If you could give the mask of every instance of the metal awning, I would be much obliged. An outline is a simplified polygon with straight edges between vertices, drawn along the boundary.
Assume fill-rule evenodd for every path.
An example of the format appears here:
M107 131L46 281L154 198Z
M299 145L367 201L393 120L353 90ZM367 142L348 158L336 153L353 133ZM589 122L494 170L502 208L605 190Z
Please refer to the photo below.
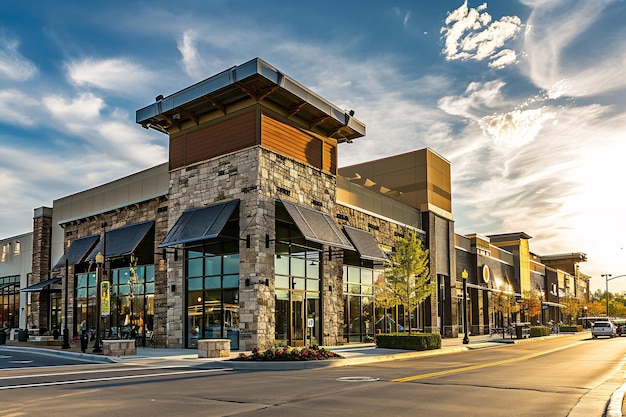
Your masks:
M303 206L291 202L280 200L305 239L318 243L355 251L356 250L345 235L341 231L333 220L328 214Z
M61 278L55 277L57 278L52 278L25 288L21 289L22 292L38 292L43 290L53 284L59 283L61 282Z
M219 235L233 213L238 206L240 200L236 199L229 201L187 210L181 215L159 246L161 248L181 244L215 238Z
M137 248L149 231L153 229L155 221L146 221L148 222L139 223L107 231L104 238L99 241L97 245L93 248L85 260L88 261L94 261L98 252L102 253L106 259L127 256L135 252Z
M0 290L2 290L8 287L13 286L19 285L19 282L12 282L8 283L0 284Z
M360 229L344 225L343 228L349 239L359 254L360 258L375 261L385 261L386 259L385 255L379 246L373 234L367 231Z
M67 259L68 265L75 265L81 263L90 252L98 241L100 237L99 235L91 235L84 237L75 239L71 244L69 248L54 266L52 269L60 268L64 266Z

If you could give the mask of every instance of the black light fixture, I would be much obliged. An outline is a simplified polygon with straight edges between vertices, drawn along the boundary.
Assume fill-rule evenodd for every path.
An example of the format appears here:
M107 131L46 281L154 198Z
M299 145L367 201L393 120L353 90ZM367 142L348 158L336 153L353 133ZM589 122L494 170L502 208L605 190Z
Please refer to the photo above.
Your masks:
M468 326L467 303L467 285L468 273L465 268L461 274L463 285L463 310L464 318L463 323L464 333L463 344L468 344L469 342Z

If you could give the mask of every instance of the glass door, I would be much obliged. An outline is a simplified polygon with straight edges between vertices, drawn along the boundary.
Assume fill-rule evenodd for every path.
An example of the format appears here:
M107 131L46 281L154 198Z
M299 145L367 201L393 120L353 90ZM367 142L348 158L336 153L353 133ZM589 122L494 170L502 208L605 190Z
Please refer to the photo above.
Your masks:
M291 345L300 347L305 345L306 329L307 331L306 322L306 315L304 299L304 291L292 291L291 296Z

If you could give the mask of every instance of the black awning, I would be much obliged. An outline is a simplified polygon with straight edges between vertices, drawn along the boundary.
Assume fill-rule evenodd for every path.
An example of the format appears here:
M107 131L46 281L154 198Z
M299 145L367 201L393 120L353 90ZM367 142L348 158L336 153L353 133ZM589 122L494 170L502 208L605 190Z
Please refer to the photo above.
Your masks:
M332 246L351 250L355 249L345 235L341 232L336 224L328 214L303 206L294 203L280 200L305 239L315 242Z
M67 259L69 265L75 265L81 263L90 252L98 241L100 237L99 235L92 235L75 239L71 244L69 248L54 266L53 270L64 266Z
M12 282L8 283L0 284L0 290L2 290L8 287L13 286L19 285L19 283L17 282Z
M102 253L105 257L105 259L109 259L118 257L127 256L135 252L137 248L146 236L154 227L155 221L146 221L148 222L139 223L110 230L105 233L105 238L100 240L96 246L91 251L85 260L88 261L94 261L98 252Z
M233 213L238 206L240 200L237 199L197 208L186 210L179 218L159 246L160 248L203 240L215 238L219 235Z
M343 225L343 228L352 244L356 249L360 257L360 258L375 261L385 261L386 259L384 252L380 248L373 234L364 230Z
M61 282L61 278L56 277L58 278L52 278L25 288L21 289L22 292L38 292L43 290L53 284L55 284Z

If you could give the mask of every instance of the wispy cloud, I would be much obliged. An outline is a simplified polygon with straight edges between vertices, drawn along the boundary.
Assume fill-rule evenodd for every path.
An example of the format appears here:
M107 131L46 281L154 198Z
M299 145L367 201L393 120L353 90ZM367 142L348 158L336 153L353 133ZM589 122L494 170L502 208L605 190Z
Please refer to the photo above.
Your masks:
M129 59L117 57L104 59L87 58L71 61L66 63L67 75L70 82L80 87L95 87L104 90L114 91L115 93L123 95L130 95L137 94L144 91L147 86L153 85L156 78L152 72Z
M182 56L182 62L183 68L189 77L193 79L201 79L206 77L209 69L208 66L202 57L198 52L196 45L196 33L192 30L188 30L183 33L182 37L177 46Z
M446 26L440 28L444 37L445 45L443 52L447 60L465 60L470 59L479 61L486 60L491 60L491 66L497 68L512 64L516 59L515 51L510 49L500 50L507 42L515 37L522 27L521 20L516 16L505 16L496 21L492 21L491 15L484 11L487 7L486 3L476 8L469 8L466 0L462 6L450 13L445 21Z
M582 0L558 0L547 2L528 2L534 6L525 33L524 46L527 56L529 76L536 85L550 92L553 97L564 96L577 97L594 95L626 88L626 78L624 74L626 59L626 43L624 30L603 37L601 42L595 41L592 47L585 43L589 40L584 34L592 29L612 5L619 4L618 0L600 0L591 2Z
M398 7L393 7L393 10L396 15L402 18L403 26L407 26L411 15L410 11L403 11Z
M0 77L15 81L25 81L30 79L37 74L37 68L34 63L26 58L18 51L20 43L19 41L14 39L0 38Z
M11 89L9 90L0 90L0 121L9 125L14 125L32 126L36 123L36 119L32 115L38 112L41 103L37 100L19 90Z

